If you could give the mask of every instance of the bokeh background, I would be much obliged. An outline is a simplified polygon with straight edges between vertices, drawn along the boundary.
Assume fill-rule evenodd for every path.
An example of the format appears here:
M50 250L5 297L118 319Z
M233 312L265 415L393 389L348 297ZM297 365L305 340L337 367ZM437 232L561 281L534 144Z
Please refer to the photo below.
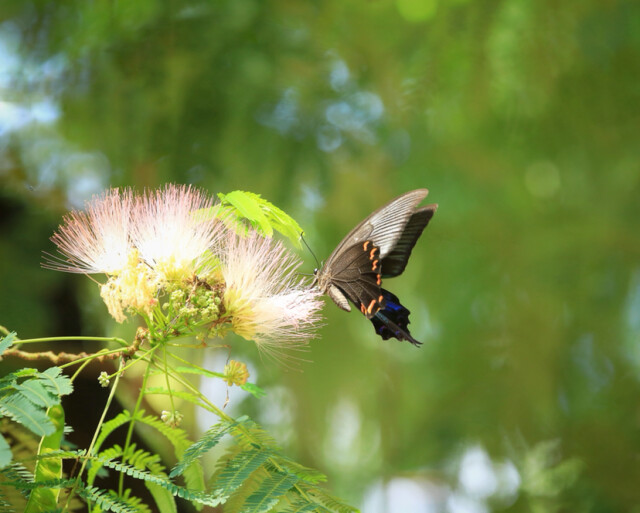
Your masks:
M53 250L49 238L65 213L109 186L155 187L166 182L190 183L214 193L242 189L260 193L298 219L319 259L325 258L348 230L377 207L406 190L426 186L440 208L415 249L405 275L385 283L411 310L411 330L424 347L379 339L366 319L326 303L326 321L297 372L262 359L252 343L230 338L232 356L249 362L253 379L268 392L264 400L232 393L228 412L249 414L268 428L290 456L329 475L328 488L366 513L482 513L490 511L640 512L640 3L630 0L401 0L290 2L178 0L48 1L2 0L0 10L0 322L24 338L48 335L133 335L135 323L119 326L109 319L94 284L85 278L41 269L42 251ZM106 393L94 384L98 367L82 389L94 405ZM214 420L193 413L186 424L195 435ZM204 358L211 369L220 371L228 355L213 351ZM222 404L227 391L211 383L202 384ZM307 273L317 266L308 252L299 251ZM96 350L94 345L77 343L64 349Z

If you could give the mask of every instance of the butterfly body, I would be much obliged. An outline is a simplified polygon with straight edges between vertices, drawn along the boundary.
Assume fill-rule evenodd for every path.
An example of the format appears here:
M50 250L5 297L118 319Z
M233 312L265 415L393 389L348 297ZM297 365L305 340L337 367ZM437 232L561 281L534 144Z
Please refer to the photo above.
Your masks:
M339 308L350 312L352 302L372 322L377 333L385 340L392 337L420 345L408 332L409 310L402 306L396 296L381 287L382 279L400 275L406 267L412 249L437 208L435 204L416 208L428 193L427 189L419 189L403 194L377 210L359 224L339 243L313 281L322 292L328 294Z

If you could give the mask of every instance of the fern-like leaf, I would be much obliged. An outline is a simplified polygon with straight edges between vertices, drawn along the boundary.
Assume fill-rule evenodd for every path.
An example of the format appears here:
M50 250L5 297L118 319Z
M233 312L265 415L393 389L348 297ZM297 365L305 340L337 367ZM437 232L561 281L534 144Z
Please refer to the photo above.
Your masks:
M175 455L178 460L182 459L185 452L191 444L185 431L181 429L168 426L155 417L150 415L139 418L141 422L155 429L163 435L173 445ZM183 473L186 485L190 489L199 491L203 491L205 488L204 472L200 461L196 459L189 465L185 469Z
M139 469L131 465L124 464L116 461L104 460L99 461L106 467L110 468L118 472L121 472L135 479L143 480L147 483L151 483L156 484L167 490L174 496L178 496L186 500L211 506L217 506L221 501L212 495L190 490L175 484L169 480L166 476L158 475L148 471Z
M280 510L280 513L334 513L333 511L320 504L306 500L302 499L298 499L284 509Z
M264 464L270 454L266 452L255 450L251 450L239 454L231 460L227 461L226 466L217 473L213 485L212 493L224 501L238 488L243 484L253 472Z
M357 509L342 502L338 499L330 495L325 491L319 488L310 486L301 482L300 488L309 498L310 502L314 502L328 509L332 512L339 513L358 513Z
M271 435L256 423L247 417L242 417L237 420L235 425L231 428L234 437L238 443L243 449L260 448L274 452L281 450Z
M53 433L56 428L46 415L44 408L39 408L33 405L31 401L23 395L17 393L2 397L0 405L0 414L10 418L24 426L35 434L40 436L44 436Z
M93 486L95 479L103 468L102 462L113 460L122 456L123 450L119 445L115 444L115 445L99 453L97 458L93 459L89 462L86 483L89 486Z
M125 410L112 419L104 423L101 428L100 433L94 445L94 453L98 453L107 437L111 435L115 430L128 422L132 421L132 418L129 412Z
M49 392L59 397L73 393L73 386L70 378L62 373L62 369L59 367L51 367L39 374L38 379L42 382Z
M277 464L286 471L297 476L302 480L314 484L321 482L325 482L327 479L324 474L314 469L305 466L283 456L282 456L277 460Z
M50 393L44 383L36 379L30 379L21 384L16 384L15 389L31 402L34 406L38 407L47 408L56 404L59 400L54 394Z
M265 513L280 501L281 497L295 485L299 478L295 475L283 472L273 472L270 476L261 483L259 489L247 498L242 512L251 513Z
M7 481L24 482L34 482L34 475L21 463L13 463L1 469L0 470L0 474L7 480L2 482L3 487L7 484ZM28 498L29 490L27 489L15 486L14 488L18 490L24 498Z
M238 422L230 423L224 421L213 426L196 442L189 447L183 454L183 458L170 472L170 477L174 477L182 474L188 466L189 466L198 458L216 445L217 445L221 438L236 426Z
M16 332L12 332L3 337L0 341L0 357L4 352L7 348L8 348L14 343L16 336Z
M110 491L100 489L96 487L88 487L84 488L78 488L77 494L88 502L95 503L102 511L112 511L116 513L138 513L139 509L131 503L131 500L117 497Z
M62 396L71 393L72 387L70 379L64 375L59 367L52 367L43 372L39 372L35 369L25 368L9 374L0 379L0 415L10 418L40 437L49 436L57 432L57 427L47 413L48 409L59 406ZM11 455L5 450L0 453L0 462L4 466L11 461Z
M135 444L131 444L123 455L123 460L139 469L148 469L152 474L157 476L168 482L166 474L164 472L165 467L160 462L160 457L155 454L151 454L142 449L136 449ZM177 510L173 494L166 487L154 482L145 481L145 485L152 495L157 506L160 512L174 512Z

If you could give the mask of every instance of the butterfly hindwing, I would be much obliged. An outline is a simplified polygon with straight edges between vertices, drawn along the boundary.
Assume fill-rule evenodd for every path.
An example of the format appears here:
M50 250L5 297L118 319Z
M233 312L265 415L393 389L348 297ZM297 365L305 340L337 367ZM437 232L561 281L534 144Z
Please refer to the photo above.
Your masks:
M406 340L417 346L421 345L422 343L414 339L411 335L408 328L410 311L400 303L398 297L385 289L381 289L381 294L383 297L384 308L379 311L370 319L377 333L385 340L393 337L399 340Z

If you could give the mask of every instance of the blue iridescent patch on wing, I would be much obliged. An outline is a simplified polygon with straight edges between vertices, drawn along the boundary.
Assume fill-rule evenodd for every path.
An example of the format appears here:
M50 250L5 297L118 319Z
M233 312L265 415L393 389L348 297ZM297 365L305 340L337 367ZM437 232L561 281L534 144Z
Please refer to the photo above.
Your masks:
M385 289L381 289L384 300L385 308L377 312L371 320L377 333L385 340L391 338L395 338L399 340L406 340L417 346L422 344L411 336L408 328L410 311L401 304L397 296Z

